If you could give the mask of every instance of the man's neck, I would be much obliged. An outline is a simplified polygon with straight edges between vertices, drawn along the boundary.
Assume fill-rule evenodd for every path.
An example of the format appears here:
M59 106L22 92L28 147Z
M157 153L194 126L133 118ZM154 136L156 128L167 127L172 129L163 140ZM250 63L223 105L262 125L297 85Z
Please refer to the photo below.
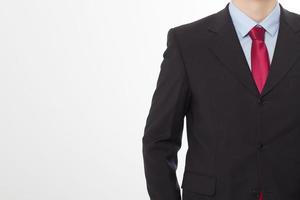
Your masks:
M277 2L277 0L231 0L234 5L235 5L247 15L251 18L257 22L259 22L263 20L273 9L275 6Z

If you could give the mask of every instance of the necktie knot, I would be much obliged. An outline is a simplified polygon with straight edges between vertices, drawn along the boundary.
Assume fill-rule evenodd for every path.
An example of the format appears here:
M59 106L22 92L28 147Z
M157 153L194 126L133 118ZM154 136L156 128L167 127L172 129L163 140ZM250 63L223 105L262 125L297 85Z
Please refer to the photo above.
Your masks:
M264 41L265 29L263 27L259 26L256 26L252 28L249 32L249 36L250 36L252 40L257 40Z

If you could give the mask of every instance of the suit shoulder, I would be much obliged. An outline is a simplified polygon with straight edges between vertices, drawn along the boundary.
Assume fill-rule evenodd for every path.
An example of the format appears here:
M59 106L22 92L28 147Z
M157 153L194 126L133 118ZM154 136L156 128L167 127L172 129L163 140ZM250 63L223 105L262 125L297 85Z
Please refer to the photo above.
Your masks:
M288 14L289 16L294 18L296 20L300 20L300 14L286 9L284 9L284 12Z
M204 38L208 35L207 33L207 29L211 22L212 23L214 21L217 13L213 13L209 15L194 21L172 27L170 30L172 30L178 38L178 39L183 40L187 39L188 40L192 39L195 36L200 37L198 36L202 36L202 38Z
M291 28L295 30L295 31L299 33L298 31L300 30L300 14L290 11L286 9L282 9L287 23L289 24Z
M184 32L190 32L197 31L206 30L208 25L213 21L217 13L213 13L209 15L194 21L179 25L176 26L172 28L175 32L179 33Z

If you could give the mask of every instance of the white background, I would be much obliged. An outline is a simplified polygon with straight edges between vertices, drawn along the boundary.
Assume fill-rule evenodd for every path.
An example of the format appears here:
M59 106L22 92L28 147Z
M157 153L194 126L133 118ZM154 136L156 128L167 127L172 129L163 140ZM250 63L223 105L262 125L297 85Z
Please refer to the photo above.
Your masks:
M196 20L224 8L228 1L222 0L205 1L201 0L180 1L176 0L131 0L127 1L105 0L8 0L0 0L0 200L115 200L119 199L142 200L148 199L142 161L142 134L159 71L163 52L166 46L167 32L169 28ZM187 144L184 130L183 145L179 153L178 180L181 182ZM291 11L300 13L299 1L281 0L282 5Z

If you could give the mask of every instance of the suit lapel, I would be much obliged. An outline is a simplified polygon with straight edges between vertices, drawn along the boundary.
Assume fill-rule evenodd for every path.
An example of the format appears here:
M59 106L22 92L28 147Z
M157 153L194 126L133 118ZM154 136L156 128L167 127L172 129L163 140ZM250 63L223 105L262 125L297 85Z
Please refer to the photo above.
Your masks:
M299 29L300 25L294 24L292 14L280 5L281 9L280 24L279 29L278 36L273 57L268 77L265 85L262 92L261 96L265 95L273 89L276 85L292 67L296 60L300 54L300 37L295 34Z
M243 52L242 46L241 46L232 21L230 16L228 7L229 3L227 3L226 7L215 15L215 19L213 23L212 22L208 28L209 30L215 33L215 34L211 39L209 43L209 47L212 51L218 58L223 64L223 66L230 70L240 83L254 95L259 95L259 92L256 86L249 67L245 56Z
M278 83L293 65L300 54L300 38L295 34L300 28L300 24L298 21L294 20L292 14L280 5L281 11L279 31L273 58L270 68L270 71L264 88L263 89L262 94L260 94L257 88L245 56L234 27L232 20L230 16L228 7L229 3L227 3L226 7L217 13L215 15L214 21L210 23L208 29L214 33L214 35L209 43L209 48L218 58L223 64L249 92L258 97L265 95Z

